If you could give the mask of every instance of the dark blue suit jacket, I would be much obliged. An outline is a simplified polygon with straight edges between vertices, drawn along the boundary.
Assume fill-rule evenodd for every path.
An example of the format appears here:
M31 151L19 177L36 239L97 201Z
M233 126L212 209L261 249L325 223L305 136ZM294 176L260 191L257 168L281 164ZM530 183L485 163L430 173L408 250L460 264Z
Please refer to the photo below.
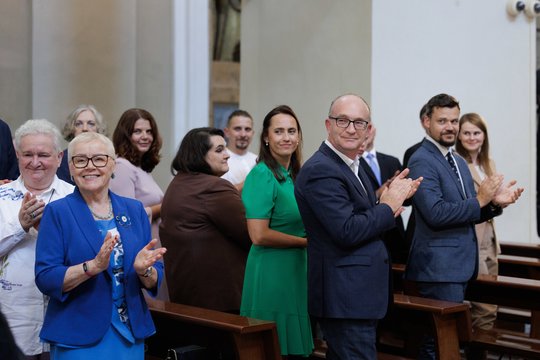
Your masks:
M103 243L103 239L99 232L89 209L77 188L72 194L49 204L46 208L40 225L36 251L36 283L39 289L50 298L42 330L40 335L43 340L70 345L87 345L95 343L101 339L111 324L112 304L112 276L111 268L84 282L69 292L62 292L65 273L68 267L95 258ZM141 289L142 285L133 267L135 256L151 239L150 222L140 201L121 197L109 191L117 226L123 243L124 258L125 293L132 333L136 339L143 339L153 334L155 329ZM152 296L156 294L163 276L163 266L160 261L154 265L158 274L158 286L152 290Z
M60 179L73 185L75 185L74 181L72 180L71 175L69 171L68 158L68 149L63 150L63 154L60 166L57 170L56 174Z
M10 130L9 126L4 121L0 119L0 180L6 179L15 180L19 175L18 163L17 160Z
M393 227L395 222L391 208L384 204L376 205L375 195L364 172L360 169L360 176L368 191L367 195L358 180L351 170L335 152L323 143L319 149L303 166L296 180L295 187L295 194L301 215L306 229L308 242L308 276L309 310L310 314L317 317L351 319L379 319L385 316L389 298L389 257L383 242L380 237L382 232Z
M394 228L387 231L382 235L385 244L391 255L392 262L405 263L409 254L410 242L406 242L405 229L402 217L398 216L395 220L397 225ZM396 171L401 171L402 167L400 161L396 157L376 151L376 155L380 170L381 176L381 181L383 184L394 175ZM360 163L368 177L373 188L377 189L379 185L376 177L369 165L363 157L360 158Z
M477 200L472 177L464 159L453 153L464 183L465 195L453 170L439 149L430 140L424 140L419 148L414 153L409 160L410 177L414 179L423 176L424 179L413 198L413 209L415 216L416 224L411 251L407 265L406 278L411 280L427 282L449 282L464 283L476 276L478 257L477 240L474 226L476 222L482 222L500 213L500 208L494 208L487 206L481 209Z

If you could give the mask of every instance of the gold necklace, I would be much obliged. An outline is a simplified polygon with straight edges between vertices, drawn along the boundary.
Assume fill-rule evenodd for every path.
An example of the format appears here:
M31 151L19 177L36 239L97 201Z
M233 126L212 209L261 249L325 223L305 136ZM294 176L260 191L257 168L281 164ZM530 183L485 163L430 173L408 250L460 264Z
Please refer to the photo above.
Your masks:
M110 197L108 198L109 208L108 213L104 216L98 214L94 212L90 206L89 204L88 206L94 218L100 220L108 220L112 218L113 216L112 203Z

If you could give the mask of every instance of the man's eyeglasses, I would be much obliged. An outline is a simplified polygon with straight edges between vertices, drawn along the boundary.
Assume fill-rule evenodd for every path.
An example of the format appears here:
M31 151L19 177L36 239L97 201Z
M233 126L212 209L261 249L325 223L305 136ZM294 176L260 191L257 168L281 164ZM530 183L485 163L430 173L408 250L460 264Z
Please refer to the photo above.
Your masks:
M342 117L335 117L329 116L329 118L334 120L336 121L336 125L341 128L347 128L352 123L355 129L358 130L365 130L370 122L363 120L349 120L348 118Z
M110 156L108 155L95 155L91 157L89 157L82 155L76 155L71 158L71 160L75 168L84 168L88 166L89 161L91 161L93 165L97 168L101 168L106 166L108 162L108 160Z

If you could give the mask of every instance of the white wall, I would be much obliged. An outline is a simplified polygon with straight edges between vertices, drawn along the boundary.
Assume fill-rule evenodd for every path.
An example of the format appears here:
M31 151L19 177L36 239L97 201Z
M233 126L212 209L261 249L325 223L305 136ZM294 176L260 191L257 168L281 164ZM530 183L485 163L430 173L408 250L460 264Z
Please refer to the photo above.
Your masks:
M97 0L89 2L82 0L52 0L48 1L33 1L32 71L33 117L46 118L62 127L68 114L78 105L82 103L94 104L103 115L111 133L122 111L135 104L136 85L135 81L136 59L136 8L132 0Z
M354 0L334 2L321 0L271 1L251 0L243 3L242 29L241 107L253 112L259 131L262 118L275 104L286 103L292 106L298 114L304 131L306 159L312 154L326 136L323 123L330 101L339 94L352 91L364 96L372 106L373 119L378 129L376 148L401 159L406 148L420 140L423 136L418 117L419 108L432 96L445 91L460 100L463 112L480 112L489 122L493 156L500 171L517 180L527 189L519 203L506 210L504 215L497 220L499 238L509 241L536 242L535 177L535 98L534 93L535 65L535 23L521 14L514 20L506 14L506 0L457 1L453 0L403 0L369 1Z
M209 49L208 42L209 6L208 1L192 0L136 0L95 0L90 2L82 0L53 0L43 1L33 0L31 10L32 20L24 26L33 30L29 41L32 45L31 61L32 73L28 73L25 78L31 85L31 98L32 117L47 118L62 128L66 117L77 104L86 103L95 105L104 116L111 136L122 111L134 107L144 107L153 114L158 124L164 143L161 162L152 174L164 191L170 182L170 163L184 134L191 128L208 125L209 80ZM15 13L20 7L14 2L9 8ZM27 119L17 119L13 130ZM17 32L13 24L9 31Z
M0 5L0 117L8 123L13 131L22 119L25 120L31 117L32 98L31 81L32 55L32 33L31 29L32 17L32 6L30 1L12 0L1 0Z
M535 97L536 21L527 19L523 13L514 18L507 15L504 0L450 1L409 0L405 2L397 0L373 1L372 113L378 132L376 147L381 151L396 155L401 159L406 148L420 140L423 135L418 116L421 106L434 95L444 92L455 96L460 102L462 113L477 112L484 116L489 126L491 153L500 172L506 175L506 179L516 178L526 190L519 202L506 210L496 221L498 238L507 241L536 241L535 168L536 155L535 134L536 130Z
M276 0L270 1L252 0L243 2L242 17L240 107L250 112L254 118L256 133L260 134L262 119L273 107L282 104L290 105L299 117L304 135L304 158L308 158L320 145L326 134L324 122L331 100L342 92L353 92L366 95L369 99L371 64L371 6L370 1L342 0L338 2L323 0L306 0L300 1ZM257 139L251 147L257 152L258 144Z

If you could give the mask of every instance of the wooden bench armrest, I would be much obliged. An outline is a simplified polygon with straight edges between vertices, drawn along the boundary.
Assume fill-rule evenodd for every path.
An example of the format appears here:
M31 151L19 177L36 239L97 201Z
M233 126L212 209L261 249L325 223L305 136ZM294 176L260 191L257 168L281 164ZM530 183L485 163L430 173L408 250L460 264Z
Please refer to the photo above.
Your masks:
M540 258L540 244L527 243L521 242L510 242L500 241L501 250L503 254L508 255L514 255L530 257Z
M195 331L198 335L200 329L206 329L212 334L221 333L220 338L234 346L238 360L264 359L281 360L279 341L275 322L260 320L223 312L186 305L151 299L147 297L146 300L158 331L153 337L156 343L156 351L163 347L163 343L169 342L175 331L191 331L188 329L199 329ZM203 335L204 341L208 341L207 335Z
M500 254L496 257L500 263L505 263L519 265L536 268L540 268L540 258L522 256L514 255Z
M522 333L514 332L508 330L500 329L484 330L478 329L475 330L471 344L473 348L478 348L482 350L487 350L498 351L504 353L517 355L526 358L531 358L540 359L540 339L531 338Z
M241 334L273 329L275 326L275 322L249 318L238 315L207 309L180 304L158 300L151 299L147 299L147 303L152 316L162 316L180 321L186 323L190 323L206 327L224 330Z
M461 303L457 303L420 297L396 293L394 296L394 303L401 308L406 308L440 314L448 314L468 311L469 307L467 304Z

